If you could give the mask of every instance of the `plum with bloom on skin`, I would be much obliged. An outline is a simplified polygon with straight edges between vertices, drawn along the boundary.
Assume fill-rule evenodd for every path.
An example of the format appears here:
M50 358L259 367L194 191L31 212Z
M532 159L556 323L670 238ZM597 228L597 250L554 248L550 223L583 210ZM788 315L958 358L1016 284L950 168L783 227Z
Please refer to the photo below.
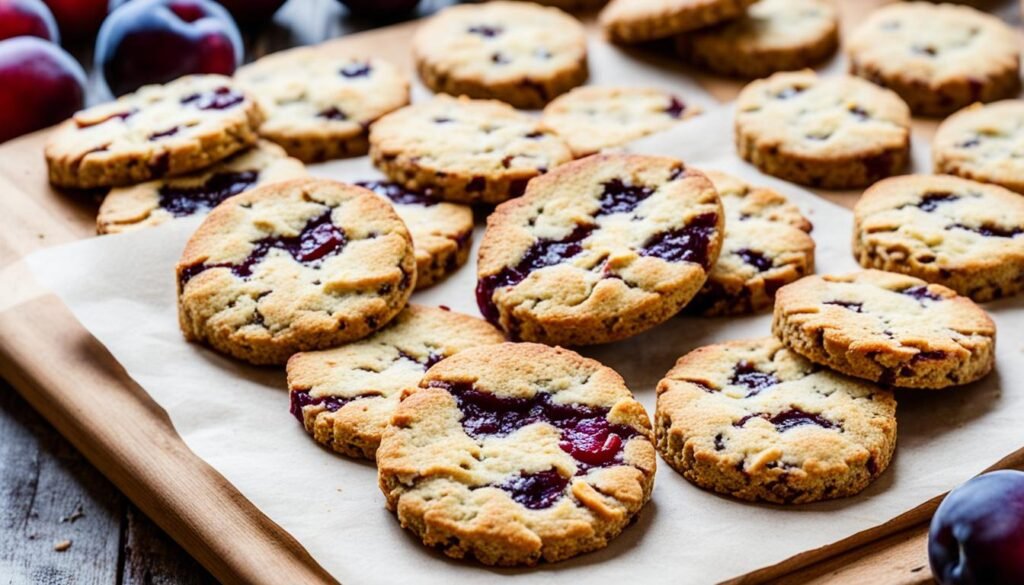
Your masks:
M101 27L96 48L95 63L113 94L120 95L131 92L146 84L168 82L184 75L201 73L231 75L242 60L243 50L238 28L225 8L212 0L133 0L116 8Z
M1024 585L1024 471L1002 470L981 475L954 489L945 499L936 512L930 527L928 550L932 572L940 585Z
M33 36L57 43L61 42L56 21L48 7L40 0L0 0L0 40L22 36Z
M57 45L36 37L24 36L0 41L0 142L53 125L67 118L84 106L86 75L77 61Z

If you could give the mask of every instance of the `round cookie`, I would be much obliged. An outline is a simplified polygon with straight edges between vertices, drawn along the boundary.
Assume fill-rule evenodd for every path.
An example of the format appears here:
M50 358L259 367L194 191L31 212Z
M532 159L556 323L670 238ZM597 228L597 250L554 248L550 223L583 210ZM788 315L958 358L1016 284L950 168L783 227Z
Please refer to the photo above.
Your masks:
M408 189L420 191L430 189L438 198L459 203L497 203L522 195L529 180L572 158L570 150L559 137L543 129L535 118L494 100L474 100L438 95L431 101L412 105L384 117L372 126L370 136L370 155L378 169Z
M416 387L428 368L459 351L503 342L504 338L499 331L480 319L438 308L409 305L383 329L367 338L333 349L295 354L288 361L287 370L291 412L318 443L346 455L374 460L383 433L398 404L403 389Z
M555 345L582 345L604 343L627 338L657 325L679 312L701 288L721 249L724 226L722 207L713 185L704 175L671 158L633 155L597 155L564 165L530 183L525 196L501 205L489 216L478 259L477 301L482 314L513 338Z
M860 492L885 471L891 460L896 442L896 402L892 393L873 384L845 376L817 366L786 348L776 339L770 337L705 346L683 356L658 384L655 420L656 447L666 462L691 482L703 488L747 500L791 505L850 496Z
M553 98L585 82L588 76L586 34L581 24L574 18L558 9L524 2L493 1L485 4L452 6L443 10L420 26L413 39L413 51L418 72L426 85L435 91L457 96L498 99L520 108L541 108Z
M606 34L612 41L622 43L637 43L666 37L692 30L703 28L728 20L740 17L749 6L757 0L611 0L599 15L599 22Z
M948 287L979 302L1015 294L1024 289L1024 197L1001 187L949 176L912 175L890 178L875 184L865 192L856 205L853 247L854 254L861 266L906 274Z
M382 116L407 105L410 100L408 79L395 66L384 60L352 55L338 50L334 44L299 48L272 54L242 68L235 74L238 83L258 99L268 117L259 130L261 135L283 146L290 155L306 162L317 162L332 159L365 155L368 150L368 126Z
M45 147L50 182L57 186L78 189L126 185L163 177L183 174L207 167L255 143L258 137L257 129L265 117L260 107L236 86L230 78L218 75L189 75L163 85L145 86L112 102L102 104L79 112L59 126L51 135Z
M396 183L381 181L366 181L355 183L388 199L393 205L396 212L408 228L413 240L417 267L416 289L420 290L435 284L466 263L470 252L474 222L473 211L469 206L443 202L430 195L409 190Z
M810 70L777 74L748 84L737 97L735 128L737 148L741 156L764 172L790 181L815 187L837 189L861 187L900 172L908 164L910 143L910 112L895 93L853 76L820 77Z
M951 174L978 181L998 184L1024 195L1024 100L1006 100L984 106L977 104L955 113L940 124L934 137L932 150L935 172Z
M714 316L749 314L771 307L775 293L779 288L813 272L815 244L809 233L813 226L786 197L771 189L752 186L733 176L716 171L705 171L721 198L726 220L725 234L720 255L701 290L686 307L686 312Z
M899 387L938 389L972 382L986 375L994 365L995 326L990 317L968 298L959 296L950 289L909 276L875 270L868 270L842 275L809 276L780 289L776 297L772 330L790 349L815 362L849 375Z
M719 74L747 78L761 78L779 71L797 70L821 63L834 54L839 45L838 12L830 0L761 0L749 7L743 16L716 26L681 34L676 39L678 53L689 61Z
M190 239L176 267L180 326L187 340L204 343L221 352L255 364L284 364L293 353L331 347L363 338L387 324L405 305L415 285L415 259L410 235L390 204L366 189L323 179L295 179L260 187L229 199L213 210Z
M606 149L622 146L632 141L667 129L679 121L700 113L700 108L686 103L670 93L655 88L586 86L575 89L551 102L543 111L542 124L564 140L577 158L591 155Z
M846 42L851 72L893 90L905 100L913 112L924 115L943 116L978 101L989 102L1015 96L1021 89L1019 74L1020 58L1019 41L1016 32L998 18L967 6L921 2L902 2L882 7L871 13Z
M262 140L257 145L205 169L181 176L156 180L131 186L112 188L102 201L97 218L97 233L102 234L118 233L161 224L173 219L208 212L226 199L252 188L278 181L306 176L305 166L299 161L289 157L278 145Z
M416 389L405 392L377 451L379 482L389 509L395 512L402 525L416 534L427 544L454 558L471 557L486 565L530 565L561 560L604 547L636 518L652 493L656 462L648 416L615 371L566 349L526 343L509 343L460 351L429 369Z

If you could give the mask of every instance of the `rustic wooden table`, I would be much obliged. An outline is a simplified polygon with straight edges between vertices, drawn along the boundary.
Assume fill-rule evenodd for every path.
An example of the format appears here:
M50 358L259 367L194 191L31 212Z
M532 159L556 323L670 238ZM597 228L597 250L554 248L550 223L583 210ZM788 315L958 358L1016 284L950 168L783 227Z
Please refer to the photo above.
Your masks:
M20 396L6 381L0 379L0 582L4 585L40 584L135 585L162 583L184 585L215 583L215 579L133 505ZM246 60L291 46L309 44L395 22L376 22L351 17L336 0L289 0L276 15L273 23L258 34L246 34ZM422 0L418 10L407 18L419 18L456 0ZM89 103L106 99L98 78L90 73ZM71 48L87 70L91 70L91 46Z

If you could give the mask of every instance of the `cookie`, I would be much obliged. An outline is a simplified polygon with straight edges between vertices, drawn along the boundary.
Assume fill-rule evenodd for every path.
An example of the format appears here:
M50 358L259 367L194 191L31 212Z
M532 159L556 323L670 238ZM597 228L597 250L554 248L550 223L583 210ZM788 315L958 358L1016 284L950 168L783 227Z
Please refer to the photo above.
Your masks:
M102 234L119 233L162 224L173 219L208 212L229 197L268 183L306 176L305 166L298 160L288 157L284 150L270 142L260 141L257 145L205 169L176 177L155 180L131 186L111 189L103 200L97 216L97 233Z
M1001 187L949 176L912 175L886 179L866 190L856 205L853 245L854 255L862 266L906 274L948 287L960 294L981 302L1015 294L1024 289L1024 197Z
M779 71L797 70L821 63L834 54L839 44L838 13L831 0L760 0L748 8L745 14L733 20L708 28L688 32L676 37L677 50L684 59L701 67L720 74L750 79L764 77Z
M420 290L435 284L466 263L470 252L474 222L473 211L469 206L443 202L427 193L411 191L396 183L384 181L364 181L355 183L388 199L393 205L396 212L408 228L413 240L417 267L416 289Z
M707 316L738 315L761 311L772 306L774 295L779 288L813 272L815 244L809 233L813 226L786 197L771 189L752 186L737 178L717 171L704 171L720 195L725 215L725 234L721 252L701 290L687 306L686 311Z
M668 92L652 88L587 86L575 89L551 102L543 111L542 124L564 140L577 158L594 154L603 150L622 146L634 140L668 129L679 121L700 113L700 108L691 104Z
M376 167L393 180L412 190L429 190L443 200L464 203L497 203L522 195L529 180L571 159L571 152L562 140L542 127L536 119L495 100L474 100L441 95L428 102L415 104L388 115L373 125L370 135L370 154Z
M256 364L283 364L296 352L328 348L363 338L384 326L403 309L415 285L415 260L410 235L390 204L366 189L323 179L296 179L262 186L232 198L213 210L190 239L176 267L180 326L187 340L206 344L220 352Z
M978 181L998 184L1024 195L1024 135L1024 100L1007 100L983 106L978 104L955 113L940 124L933 140L932 154L936 173L951 174Z
M877 9L855 30L846 43L851 72L893 90L903 98L914 113L932 116L943 116L978 101L989 102L1016 96L1021 88L1019 75L1020 59L1019 41L1015 31L996 17L967 6L921 2L902 2Z
M585 82L588 76L586 34L579 21L558 9L524 2L493 1L485 4L452 6L443 10L420 26L413 39L413 52L417 69L423 82L434 91L483 99L498 99L520 108L541 108L553 98Z
M597 155L564 165L531 182L524 197L502 204L489 216L478 259L477 301L482 314L513 338L555 345L588 345L624 339L655 326L679 312L702 287L721 250L725 216L713 185L704 175L671 158L633 155Z
M403 389L416 387L428 368L459 351L504 342L502 334L483 320L438 308L409 305L383 329L367 338L333 349L295 354L288 361L287 370L291 412L318 443L345 455L373 460L383 433L398 404Z
M611 0L599 15L600 25L610 40L621 43L634 43L663 38L688 31L703 28L728 20L741 17L748 6L754 4L756 0Z
M380 487L402 526L414 532L424 543L456 558L472 557L483 564L509 566L558 561L604 547L636 518L651 495L656 463L649 418L616 371L568 350L529 343L509 343L460 351L429 369L416 389L405 392L377 451Z
M810 70L777 74L748 84L739 94L736 104L735 134L738 154L764 172L786 180L814 187L837 189L862 187L901 171L908 163L910 143L910 111L896 94L856 77L848 76L820 77Z
M984 376L992 369L994 361L995 325L987 314L968 298L959 296L950 289L909 276L875 270L868 270L842 275L809 276L784 287L777 292L772 330L792 350L815 362L849 375L899 387L938 389L972 382Z
M267 114L267 119L259 130L261 135L283 146L290 155L306 162L317 162L332 159L365 155L368 150L368 126L382 116L406 105L410 102L409 80L394 65L381 59L352 55L330 43L319 46L298 48L269 55L238 70L236 77L238 83L257 99Z
M207 167L257 142L257 130L264 117L262 109L229 78L217 75L190 75L166 84L145 86L112 102L102 104L79 112L59 126L51 135L45 147L50 182L57 186L80 189L127 185L163 177L185 174Z
M768 337L706 346L684 355L658 384L655 429L657 449L668 464L697 486L741 499L786 504L797 504L851 496L861 491L884 472L891 460L896 442L896 403L892 393L868 382L850 378L819 367L786 348L776 339Z

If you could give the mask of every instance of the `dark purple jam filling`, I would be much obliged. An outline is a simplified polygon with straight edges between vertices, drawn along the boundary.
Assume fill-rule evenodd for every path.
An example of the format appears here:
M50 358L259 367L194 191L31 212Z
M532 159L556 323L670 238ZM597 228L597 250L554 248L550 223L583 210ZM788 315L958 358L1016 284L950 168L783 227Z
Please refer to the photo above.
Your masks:
M951 193L939 192L928 192L923 195L921 201L916 205L922 210L926 212L932 212L938 208L941 204L955 201L961 198L960 197Z
M505 436L533 423L547 423L561 430L560 448L576 460L581 474L595 467L607 467L620 461L619 455L625 441L638 434L632 427L608 423L607 417L608 409L577 404L555 404L548 393L536 393L532 398L507 398L476 390L470 383L451 383L443 381L432 381L429 386L445 389L454 397L463 416L462 425L467 434L477 439L490 436Z
M501 65L507 64L512 61L502 53L498 52L492 55L491 60L493 63Z
M481 278L478 282L476 290L477 302L483 316L494 325L499 322L499 313L493 301L493 295L498 288L513 286L523 281L532 272L541 268L556 265L579 254L583 250L582 243L593 231L596 226L590 225L579 225L571 233L561 240L538 240L526 251L519 263L512 267L506 267L496 274Z
M639 251L639 255L655 257L671 262L691 262L700 264L706 270L710 267L708 251L710 238L717 227L717 213L706 213L695 217L683 228L656 234L647 241Z
M154 141L159 140L163 138L170 137L175 135L179 132L180 128L179 126L175 126L163 131L150 134L147 138L150 141Z
M665 110L666 113L673 118L677 119L681 118L686 109L686 105L676 97L672 96L668 105Z
M981 144L980 137L973 137L955 144L956 147L963 148L973 148Z
M356 62L345 65L339 72L344 78L350 78L367 77L372 71L372 66L367 62Z
M603 190L599 200L599 208L597 216L631 212L643 201L649 197L655 192L654 188L641 185L627 185L621 179L617 178L603 184Z
M830 305L839 306L847 309L857 313L863 313L863 303L847 301L837 300L833 300L831 301L824 301L823 304Z
M773 374L759 371L751 362L743 361L736 364L733 375L731 379L731 384L743 386L750 390L745 397L752 397L764 390L778 384L781 381Z
M989 224L978 227L972 227L957 223L949 226L945 229L961 229L974 232L986 237L1013 238L1024 232L1024 227L1017 227L1008 229Z
M928 300L935 301L939 301L943 298L931 292L926 285L918 285L920 286L915 286L899 291L900 293L914 298L920 301Z
M242 171L240 172L227 172L214 174L204 184L194 187L176 187L165 185L159 189L159 206L178 218L211 209L228 198L238 194L250 188L257 182L259 175L258 171Z
M934 360L944 360L947 356L945 352L940 350L935 350L933 351L921 351L912 357L910 363L915 364L923 361Z
M418 359L403 351L399 351L399 359L404 359L421 365L424 371L428 370L432 366L446 358L446 356L433 351L430 351L425 359Z
M181 102L184 105L191 105L201 110L222 110L230 108L243 102L245 98L243 94L237 92L227 87L220 87L212 91L193 94L182 99Z
M468 28L467 33L476 34L486 38L493 38L503 33L503 28L498 26L480 25L475 25Z
M327 209L323 214L309 221L298 235L293 237L267 237L256 242L248 257L238 264L223 263L219 264L196 264L185 269L180 276L180 285L182 289L194 277L207 269L220 267L229 268L234 275L243 278L251 276L253 268L261 262L272 249L286 250L298 263L311 264L341 250L347 242L345 235L331 220L331 209Z
M803 88L795 87L789 87L776 94L775 94L774 98L784 100L789 99L803 92L804 90Z
M290 406L289 411L300 423L304 422L302 412L304 407L318 405L323 405L326 410L330 412L335 412L348 403L358 399L370 396L377 396L378 394L370 393L358 395L350 397L328 396L312 397L309 390L301 390L290 393Z
M739 421L733 423L735 427L743 427L751 418L764 418L774 425L777 431L781 433L800 426L809 425L814 425L828 429L838 428L835 423L817 414L808 413L798 408L791 408L790 410L784 411L769 418L767 413L753 414L742 417Z
M772 260L759 251L747 249L739 249L736 253L745 263L754 267L760 272L764 272L772 268L773 264Z
M869 119L870 115L867 111L862 108L858 106L851 106L848 111L859 120L862 121Z
M429 190L424 192L412 191L397 183L385 181L361 181L355 183L356 185L370 190L378 194L387 198L395 204L431 206L437 205L440 201L436 198L432 196Z
M569 479L560 475L555 468L540 472L532 473L523 472L511 477L497 487L509 493L513 500L529 509L543 509L551 506L565 495Z
M348 120L348 116L341 110L334 106L332 106L317 113L317 117L335 121L344 121Z

